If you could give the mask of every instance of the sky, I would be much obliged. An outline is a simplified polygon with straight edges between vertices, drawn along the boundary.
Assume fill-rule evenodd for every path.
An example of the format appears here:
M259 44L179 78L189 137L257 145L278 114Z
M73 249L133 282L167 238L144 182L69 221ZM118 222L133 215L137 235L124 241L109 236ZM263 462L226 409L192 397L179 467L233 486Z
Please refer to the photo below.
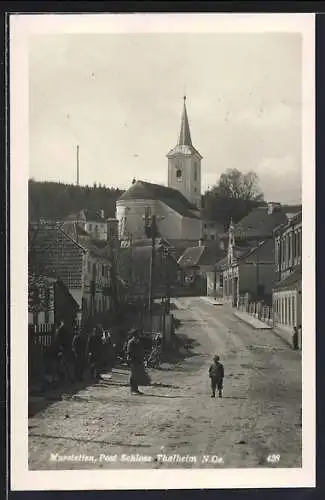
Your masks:
M202 155L202 192L216 184L220 175L228 168L236 168L243 172L253 170L258 174L261 188L266 200L298 204L301 200L302 68L301 35L293 33L172 33L112 34L46 34L30 36L29 49L29 106L30 176L36 180L46 180L76 183L76 145L80 147L80 185L102 184L111 187L128 188L134 178L167 185L167 152L177 144L184 92L187 97L187 108L193 144Z

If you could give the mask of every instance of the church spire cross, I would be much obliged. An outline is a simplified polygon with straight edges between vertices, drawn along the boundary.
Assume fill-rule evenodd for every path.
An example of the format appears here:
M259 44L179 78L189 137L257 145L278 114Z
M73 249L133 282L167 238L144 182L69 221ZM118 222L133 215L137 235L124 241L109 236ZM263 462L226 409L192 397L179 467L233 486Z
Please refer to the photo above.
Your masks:
M192 144L190 130L186 106L186 95L183 96L184 103L181 121L180 135L179 136L178 145L184 145L191 146Z

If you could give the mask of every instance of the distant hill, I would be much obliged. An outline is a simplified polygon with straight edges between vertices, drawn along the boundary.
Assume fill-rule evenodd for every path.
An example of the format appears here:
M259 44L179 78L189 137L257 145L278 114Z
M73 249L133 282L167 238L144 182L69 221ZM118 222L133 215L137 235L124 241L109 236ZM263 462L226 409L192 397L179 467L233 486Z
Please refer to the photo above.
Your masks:
M106 217L115 217L115 210L116 200L120 197L123 192L122 190L99 185L89 186L79 186L54 182L41 182L33 180L29 180L29 220L36 220L40 218L55 220L59 220L65 217L70 213L79 211L84 208L98 210L104 210Z

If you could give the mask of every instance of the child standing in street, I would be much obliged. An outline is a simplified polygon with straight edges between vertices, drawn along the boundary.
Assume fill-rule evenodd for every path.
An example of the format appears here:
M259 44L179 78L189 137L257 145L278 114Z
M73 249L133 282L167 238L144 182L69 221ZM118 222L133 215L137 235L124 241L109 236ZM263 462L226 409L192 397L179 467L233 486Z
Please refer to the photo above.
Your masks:
M223 364L220 363L220 359L218 355L217 355L213 357L213 362L211 365L209 369L209 376L211 380L211 386L212 392L211 397L214 398L215 396L216 388L218 388L218 393L220 398L222 398L223 381L224 375L224 369Z

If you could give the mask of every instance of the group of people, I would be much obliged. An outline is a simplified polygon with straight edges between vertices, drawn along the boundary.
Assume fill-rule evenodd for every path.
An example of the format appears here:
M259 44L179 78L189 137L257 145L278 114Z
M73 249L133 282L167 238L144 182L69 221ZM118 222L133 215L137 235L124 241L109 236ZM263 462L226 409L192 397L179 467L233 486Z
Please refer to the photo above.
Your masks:
M55 332L52 347L52 360L54 363L53 371L56 379L64 379L65 382L81 381L84 379L86 371L90 368L90 374L93 379L99 380L102 378L100 374L103 369L110 371L114 364L116 356L115 351L115 347L112 341L111 335L100 325L94 326L90 334L86 335L76 328L72 335L62 319Z

